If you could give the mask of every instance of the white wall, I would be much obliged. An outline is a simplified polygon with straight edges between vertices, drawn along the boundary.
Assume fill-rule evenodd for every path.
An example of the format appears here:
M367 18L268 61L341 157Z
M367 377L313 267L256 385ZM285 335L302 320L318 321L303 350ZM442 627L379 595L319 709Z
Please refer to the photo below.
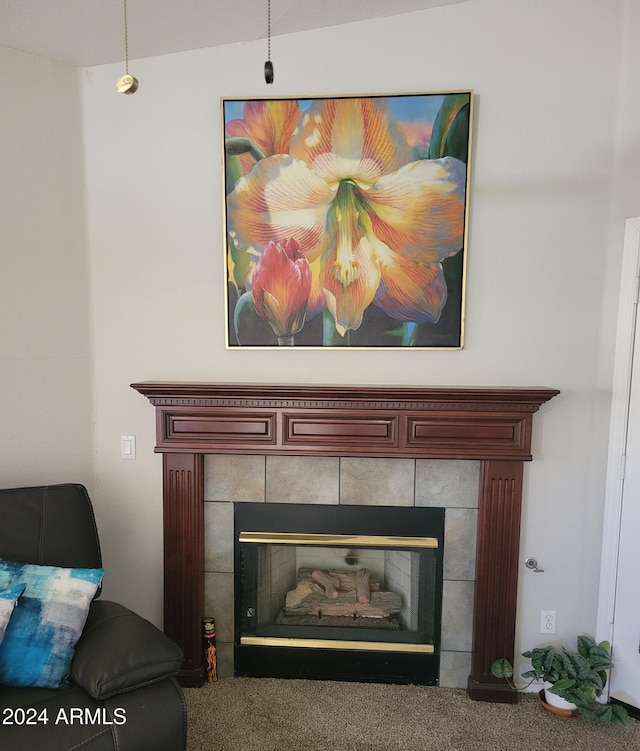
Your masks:
M91 486L92 474L91 376L88 273L85 232L79 71L64 65L0 47L0 339L0 488L75 480Z
M141 89L131 98L114 93L121 65L85 70L83 92L94 344L97 498L108 580L104 588L160 624L162 616L161 459L154 452L154 408L128 385L139 380L244 381L514 386L543 384L563 391L534 418L534 461L525 472L522 557L536 556L546 573L521 572L517 650L540 644L539 609L556 609L559 638L595 630L612 352L624 212L639 214L640 158L637 147L640 113L625 103L639 59L628 44L622 53L624 11L637 16L637 0L478 0L377 21L276 38L271 42L276 84L267 88L261 75L267 47L264 41L135 61L129 65ZM223 256L220 97L428 91L473 88L477 96L471 194L465 350L458 352L225 351L224 344ZM119 434L138 435L138 460L119 460ZM619 111L632 121L615 122Z

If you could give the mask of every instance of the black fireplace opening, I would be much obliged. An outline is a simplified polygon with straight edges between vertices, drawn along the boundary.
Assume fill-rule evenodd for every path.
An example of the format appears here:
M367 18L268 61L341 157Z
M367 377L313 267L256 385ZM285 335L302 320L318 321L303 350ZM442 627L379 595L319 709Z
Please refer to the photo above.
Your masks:
M439 676L445 508L239 503L235 504L235 630L234 653L235 674L241 676L346 680L437 685Z

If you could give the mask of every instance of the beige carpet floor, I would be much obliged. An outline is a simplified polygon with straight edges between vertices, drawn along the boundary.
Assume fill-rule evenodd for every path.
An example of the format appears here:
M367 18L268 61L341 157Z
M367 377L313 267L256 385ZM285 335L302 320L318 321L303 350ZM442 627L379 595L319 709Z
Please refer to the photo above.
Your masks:
M549 715L538 703L534 694L523 694L515 705L485 703L469 700L466 691L441 688L321 681L241 678L226 678L197 689L185 689L188 712L188 751L428 751L432 749L442 751L640 751L640 722L632 720L623 728L597 727L581 717L566 719Z

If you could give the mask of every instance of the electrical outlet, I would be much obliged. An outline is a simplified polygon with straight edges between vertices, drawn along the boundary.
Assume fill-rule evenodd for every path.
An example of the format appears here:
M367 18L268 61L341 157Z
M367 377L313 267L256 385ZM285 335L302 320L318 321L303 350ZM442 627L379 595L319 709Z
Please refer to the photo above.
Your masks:
M556 630L556 611L550 610L541 610L540 629L540 633L547 634L555 634Z

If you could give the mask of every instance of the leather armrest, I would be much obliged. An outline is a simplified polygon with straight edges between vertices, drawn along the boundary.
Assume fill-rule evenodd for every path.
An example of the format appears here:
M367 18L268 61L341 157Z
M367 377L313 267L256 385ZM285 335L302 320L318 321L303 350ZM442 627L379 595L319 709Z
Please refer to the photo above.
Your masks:
M94 699L102 699L165 679L176 674L181 666L183 654L180 648L151 623L132 611L117 603L108 601L93 601L82 635L77 643L69 677L72 682L80 686Z

